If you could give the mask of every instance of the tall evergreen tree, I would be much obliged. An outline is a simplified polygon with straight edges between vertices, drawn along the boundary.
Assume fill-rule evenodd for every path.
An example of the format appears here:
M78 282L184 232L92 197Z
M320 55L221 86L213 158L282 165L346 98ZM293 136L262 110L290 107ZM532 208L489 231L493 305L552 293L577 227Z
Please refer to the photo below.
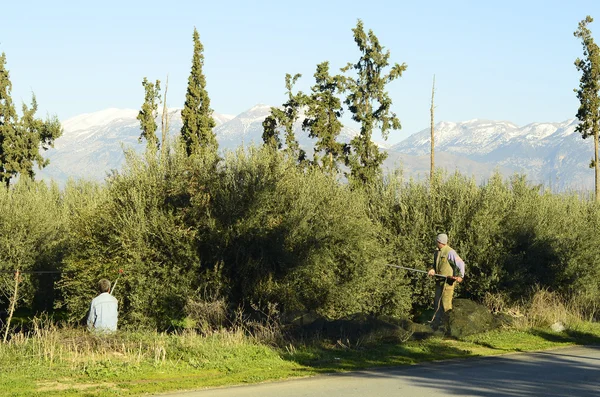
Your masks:
M346 162L350 169L350 178L353 183L368 184L381 173L380 166L386 157L386 153L380 153L378 147L372 140L373 129L379 128L384 139L386 140L390 129L400 129L401 125L395 113L390 111L392 102L386 90L387 84L400 77L407 67L404 62L401 66L397 63L393 65L387 74L383 74L384 70L389 64L390 50L384 52L384 48L379 42L372 30L365 34L362 21L358 20L357 24L353 31L355 41L362 55L356 64L349 63L342 71L355 70L357 74L356 78L349 77L345 78L346 89L350 91L345 101L352 115L352 119L361 124L360 134L351 141L352 152L347 157Z
M272 114L279 110L273 107L271 110L272 113L267 117L265 119L262 124L263 130L262 138L265 145L275 150L281 149L282 145L279 135L277 118Z
M6 57L3 52L0 58L0 181L7 185L12 177L14 176L11 172L7 170L7 157L10 152L10 147L7 138L12 136L16 136L16 131L18 124L17 115L12 100L11 94L12 88L12 84L9 77L9 72L6 68ZM4 149L6 143L8 151Z
M313 160L315 164L319 164L319 153L325 153L321 159L321 167L328 172L332 174L338 170L337 162L344 152L344 144L337 141L339 135L343 126L339 119L342 115L343 111L341 100L336 95L342 87L342 80L341 76L331 76L329 73L329 62L324 62L316 66L318 67L314 75L316 83L311 89L312 93L307 99L307 106L306 117L303 123L303 129L308 131L311 138L316 138Z
M194 49L191 72L188 81L188 85L184 107L181 112L183 125L181 131L181 137L185 144L188 155L192 155L202 148L217 151L218 145L213 129L216 124L212 116L213 111L210 107L210 99L206 90L206 81L203 71L204 59L203 50L203 46L200 41L198 31L194 29L193 39L194 45Z
M293 76L286 74L285 81L287 100L282 106L282 109L271 107L271 114L267 117L263 123L263 142L267 145L277 148L281 148L281 140L279 137L279 128L282 128L285 133L285 144L286 146L284 150L290 157L298 159L302 164L306 159L306 153L299 145L294 132L294 125L299 118L302 108L306 102L306 96L300 91L294 95L293 91L293 87L298 79L302 76L299 73Z
M146 139L148 148L158 149L160 145L158 138L156 134L157 126L156 121L158 108L158 104L160 101L160 81L158 80L154 83L150 82L144 77L142 84L145 91L145 99L139 112L137 118L140 122L141 129L142 131L138 140Z
M23 116L19 119L14 108L11 96L12 85L6 65L6 57L3 52L0 58L0 181L8 187L10 180L18 175L31 177L35 177L34 163L37 163L39 169L48 165L49 161L41 156L40 149L47 150L62 133L62 127L56 116L48 117L45 121L35 117L38 107L35 95L32 96L31 108L24 104L22 108Z
M594 143L594 158L590 164L595 170L595 200L600 202L600 174L598 154L599 141L600 105L599 90L600 92L600 49L593 39L592 34L587 25L593 21L592 17L588 16L579 23L578 29L574 32L574 36L582 40L584 59L577 58L575 62L576 69L582 73L580 80L579 88L574 90L580 102L580 105L576 115L580 122L576 129L581 134L583 139L593 136Z

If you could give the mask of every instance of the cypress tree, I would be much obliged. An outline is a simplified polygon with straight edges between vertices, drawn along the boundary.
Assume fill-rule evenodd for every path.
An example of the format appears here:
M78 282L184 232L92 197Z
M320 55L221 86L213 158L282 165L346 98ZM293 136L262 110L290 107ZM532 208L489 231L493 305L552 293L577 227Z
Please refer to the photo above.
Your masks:
M265 145L275 150L281 149L282 145L278 130L278 125L277 118L273 114L274 110L275 112L279 109L273 108L271 110L272 114L265 118L262 124L263 130L262 138Z
M306 96L300 91L294 95L293 91L293 87L298 79L302 76L299 74L292 76L287 73L285 79L286 93L288 100L282 105L282 109L271 107L271 113L263 122L263 141L265 144L275 148L281 148L281 143L278 130L279 127L283 128L285 135L285 143L286 147L284 150L290 157L295 158L301 163L305 162L306 158L306 153L299 145L294 132L294 125L299 118L302 108L306 102Z
M350 92L346 98L345 102L349 107L353 120L361 124L360 134L351 141L352 152L347 154L346 163L350 168L350 180L354 183L368 184L381 174L380 166L387 156L379 151L378 147L372 140L372 135L374 128L378 127L386 140L390 129L400 129L401 125L395 113L390 111L392 102L386 90L387 84L400 77L407 67L404 62L401 66L397 63L393 65L387 74L383 74L384 69L389 66L390 52L385 50L371 29L365 34L362 21L358 20L356 27L352 29L355 41L362 55L356 64L349 63L342 71L355 70L358 75L354 78L349 77L345 78L346 89Z
M160 81L158 80L154 83L150 82L144 77L142 84L145 91L145 99L137 118L140 122L141 129L142 131L138 140L140 142L144 139L146 139L148 148L158 149L160 146L156 133L157 127L156 120L158 108L158 104L160 101Z
M213 129L216 124L212 116L212 110L210 107L210 100L206 88L206 80L202 70L204 62L203 46L200 41L198 31L194 29L193 39L194 45L194 49L191 72L188 81L188 85L184 107L181 112L183 125L181 131L181 138L185 144L186 149L188 156L198 152L199 149L208 149L216 152L218 148L218 144Z
M594 141L594 158L589 166L595 168L595 200L600 202L600 173L598 157L600 110L600 100L599 96L600 86L600 50L593 38L590 30L587 25L593 21L593 17L588 16L579 23L578 29L574 32L574 36L581 39L584 55L583 59L577 58L575 62L576 69L582 73L580 80L579 88L574 90L580 103L576 116L581 123L575 128L577 132L581 133L583 139L592 136Z
M313 162L319 166L319 153L323 152L324 154L321 160L321 168L332 174L338 170L337 162L344 152L344 144L336 141L339 135L343 126L339 119L342 115L343 111L341 101L336 95L342 87L342 78L339 76L331 76L329 73L329 62L324 62L316 66L318 67L314 75L316 83L311 89L312 93L307 99L307 108L306 117L303 123L303 129L308 131L311 138L316 138Z
M33 167L36 162L39 169L48 165L49 161L41 156L40 149L47 150L62 133L62 127L56 116L48 117L45 121L35 117L38 107L35 95L32 96L31 108L24 104L22 108L23 116L19 119L15 111L11 96L12 85L6 65L6 57L4 53L0 57L0 181L8 187L10 180L18 175L27 176L33 178L35 174Z
M3 52L0 58L0 181L8 186L10 179L14 176L7 168L8 155L10 152L9 137L16 137L16 130L18 122L16 113L11 96L12 84L9 77L9 72L6 68L6 57Z

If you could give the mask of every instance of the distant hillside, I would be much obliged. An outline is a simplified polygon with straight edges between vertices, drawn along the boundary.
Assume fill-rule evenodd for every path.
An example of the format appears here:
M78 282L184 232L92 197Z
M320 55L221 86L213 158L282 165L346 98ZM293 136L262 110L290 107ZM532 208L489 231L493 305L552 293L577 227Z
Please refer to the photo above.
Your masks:
M47 151L44 155L50 159L50 165L38 173L43 179L54 179L63 184L69 177L102 180L113 169L120 169L124 161L123 147L133 148L140 153L145 149L145 143L139 143L140 127L137 117L138 111L130 109L107 109L99 112L80 115L63 122L64 134L57 140L54 148ZM262 144L263 121L270 113L270 105L257 105L236 116L213 113L217 125L214 130L221 150L234 150L241 145ZM178 135L182 125L180 109L170 109L170 136ZM306 150L312 152L314 141L301 128L301 124L297 123L295 132L300 145ZM340 140L348 143L357 132L345 127L340 136Z
M496 169L507 177L515 172L527 174L533 182L542 183L555 189L589 189L593 187L593 171L588 168L593 148L591 140L583 140L575 131L576 121L570 120L560 123L535 123L520 127L505 121L472 120L463 122L441 122L436 125L436 166L446 169L450 172L458 171L466 175L475 177L478 182L486 181ZM55 179L62 185L69 177L102 180L113 169L120 169L124 161L123 148L130 147L141 153L146 145L138 142L140 131L139 123L136 118L138 111L130 109L108 109L98 112L80 115L63 122L64 134L45 155L51 162L47 168L38 173L43 179ZM262 122L270 112L270 106L259 104L236 116L214 113L217 124L215 131L221 150L233 150L241 145L262 144ZM397 144L387 148L388 158L384 164L387 169L402 167L405 177L426 178L429 172L430 129L425 129ZM175 137L181 129L180 109L170 109L170 134ZM296 134L302 147L310 154L314 143L297 123ZM346 127L342 132L340 140L348 143L358 132Z
M532 181L543 184L557 190L584 190L593 188L593 171L588 168L593 155L593 143L591 139L584 140L575 130L577 123L574 119L558 123L534 123L521 127L505 121L471 120L457 123L443 122L436 125L436 152L443 152L451 154L493 167L498 166L510 171L527 174ZM430 130L426 128L389 149L396 152L414 155L424 155L430 152Z

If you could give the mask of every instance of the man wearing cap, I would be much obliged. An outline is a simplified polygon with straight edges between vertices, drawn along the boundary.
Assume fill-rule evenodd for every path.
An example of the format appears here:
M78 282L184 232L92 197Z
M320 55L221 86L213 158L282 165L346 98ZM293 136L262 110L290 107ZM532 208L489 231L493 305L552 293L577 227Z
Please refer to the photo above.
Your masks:
M462 283L465 272L465 266L464 262L452 248L448 244L448 236L445 234L439 234L436 239L437 249L434 254L433 267L428 271L428 275L432 277L436 274L446 276L445 278L439 277L436 280L436 287L434 303L435 313L432 322L434 328L438 326L442 319L442 315L447 314L452 308L452 304L455 282Z

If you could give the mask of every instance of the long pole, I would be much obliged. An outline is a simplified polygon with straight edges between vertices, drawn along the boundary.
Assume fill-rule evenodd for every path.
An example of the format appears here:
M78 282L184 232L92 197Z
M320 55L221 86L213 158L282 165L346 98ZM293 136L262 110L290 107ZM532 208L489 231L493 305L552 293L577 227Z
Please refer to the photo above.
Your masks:
M417 269L411 268L395 265L390 264L386 264L386 266L402 269L410 271L417 272L421 273L428 274L428 271ZM441 274L436 274L438 273L434 274L435 277L446 278L448 278L449 277Z
M9 317L8 317L4 334L3 342L6 343L7 341L8 333L10 328L10 324L13 316L16 304L16 302L18 298L18 291L20 275L20 271L18 269L15 273L15 280L14 291L10 304Z
M116 288L117 284L119 280L119 279L123 273L123 270L121 269L119 269L119 273L118 276L113 284L111 289L110 290L110 294L113 295L114 295L114 291Z
M430 127L431 131L430 130L431 136L431 142L430 163L430 186L434 185L433 184L434 172L435 169L434 164L434 149L435 143L434 128L434 105L435 83L435 74L433 77L431 104L430 111L431 123Z

